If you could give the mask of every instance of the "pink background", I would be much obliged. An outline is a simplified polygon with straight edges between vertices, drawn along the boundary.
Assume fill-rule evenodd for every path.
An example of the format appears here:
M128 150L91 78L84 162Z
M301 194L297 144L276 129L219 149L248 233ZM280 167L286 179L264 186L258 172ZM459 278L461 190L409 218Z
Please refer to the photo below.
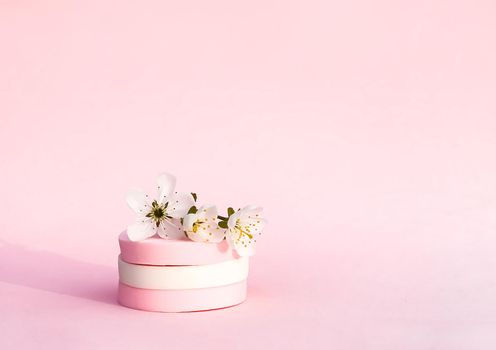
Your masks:
M0 349L162 349L167 348L264 349L272 348L373 349L496 349L496 47L495 1L93 1L0 1ZM256 257L252 260L248 301L237 308L189 314L162 314L141 312L120 307L115 303L117 235L134 218L123 198L129 186L153 187L157 173L168 170L178 177L178 190L198 192L201 201L238 207L250 203L263 205L270 221Z

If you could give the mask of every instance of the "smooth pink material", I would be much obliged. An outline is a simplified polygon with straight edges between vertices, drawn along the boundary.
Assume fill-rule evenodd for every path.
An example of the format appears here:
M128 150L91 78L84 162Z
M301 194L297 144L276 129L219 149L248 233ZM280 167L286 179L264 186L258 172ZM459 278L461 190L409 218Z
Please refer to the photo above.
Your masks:
M155 290L135 288L119 283L118 300L121 305L132 308L148 311L171 312L180 312L210 310L232 306L243 302L246 298L246 281L238 283L224 286L198 289L178 290Z
M157 236L152 237L142 241L136 242L130 241L125 231L119 235L119 242L121 253L121 259L126 262L135 264L152 265L201 265L212 264L232 259L236 256L230 248L225 240L220 243L205 243L195 242L185 238L181 240L163 239Z

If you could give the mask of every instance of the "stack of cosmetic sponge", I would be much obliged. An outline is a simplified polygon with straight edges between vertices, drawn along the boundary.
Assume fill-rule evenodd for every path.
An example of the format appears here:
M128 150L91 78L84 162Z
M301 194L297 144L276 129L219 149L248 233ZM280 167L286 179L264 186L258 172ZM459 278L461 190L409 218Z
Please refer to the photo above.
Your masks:
M163 239L155 236L138 242L130 241L125 231L119 236L120 254L118 261L119 273L119 283L118 300L120 304L131 308L150 311L169 312L181 312L207 310L222 308L239 304L245 300L247 288L246 280L248 275L249 263L248 257L239 257L230 249L225 241L217 244L213 243L201 243L192 241L186 238L182 240Z

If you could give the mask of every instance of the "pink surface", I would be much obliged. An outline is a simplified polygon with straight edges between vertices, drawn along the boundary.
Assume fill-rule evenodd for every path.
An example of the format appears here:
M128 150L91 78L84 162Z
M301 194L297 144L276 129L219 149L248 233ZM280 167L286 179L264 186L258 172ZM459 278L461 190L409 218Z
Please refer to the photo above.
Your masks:
M141 310L163 312L184 312L210 310L227 307L239 304L246 299L246 293L247 285L245 281L239 283L223 286L207 288L182 290L155 290L135 288L119 283L118 294L118 300L121 305L132 308Z
M317 1L120 1L1 1L0 6L0 349L175 349L255 349L490 350L496 349L496 117L495 1ZM117 271L115 261L119 251L115 235L135 219L123 200L128 187L149 184L148 193L155 193L155 178L160 171L170 171L178 177L177 190L197 192L202 203L239 207L252 203L264 206L269 223L250 265L248 299L236 308L188 314L156 314L127 309L116 304Z
M229 247L226 241L217 244L194 242L188 239L180 240L166 240L156 236L137 242L130 241L125 231L119 235L120 256L122 260L133 264L156 265L204 265L217 263L235 258L235 254Z

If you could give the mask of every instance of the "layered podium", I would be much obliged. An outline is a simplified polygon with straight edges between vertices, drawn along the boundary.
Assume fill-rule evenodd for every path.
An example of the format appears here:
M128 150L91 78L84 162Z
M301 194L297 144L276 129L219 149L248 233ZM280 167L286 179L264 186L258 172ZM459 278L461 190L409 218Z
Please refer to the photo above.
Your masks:
M192 241L188 239L170 240L154 237L138 242L129 241L126 231L119 236L119 243L121 253L118 260L119 278L118 301L124 306L140 310L164 312L182 312L208 310L232 306L243 302L246 298L249 263L249 257L240 257L230 249L225 241L218 243L201 243Z

